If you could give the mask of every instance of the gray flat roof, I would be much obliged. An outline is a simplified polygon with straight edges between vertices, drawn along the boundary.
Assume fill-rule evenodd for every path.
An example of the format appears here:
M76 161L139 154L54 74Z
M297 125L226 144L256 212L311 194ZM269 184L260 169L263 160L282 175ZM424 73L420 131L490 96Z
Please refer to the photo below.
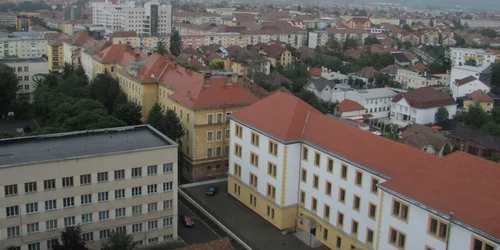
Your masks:
M177 144L147 124L138 126L120 127L115 128L94 130L73 132L38 136L34 136L0 140L0 168L2 167L25 164L29 164L95 156L109 154L173 146L177 148Z

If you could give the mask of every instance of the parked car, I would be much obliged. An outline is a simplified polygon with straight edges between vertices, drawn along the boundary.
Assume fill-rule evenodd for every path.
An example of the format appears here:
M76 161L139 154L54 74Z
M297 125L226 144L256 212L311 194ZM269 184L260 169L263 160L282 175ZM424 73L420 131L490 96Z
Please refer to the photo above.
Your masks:
M207 192L205 193L209 196L215 195L218 191L219 187L217 185L213 184L209 186Z
M187 227L192 227L194 226L194 222L191 216L185 214L180 216L180 222Z

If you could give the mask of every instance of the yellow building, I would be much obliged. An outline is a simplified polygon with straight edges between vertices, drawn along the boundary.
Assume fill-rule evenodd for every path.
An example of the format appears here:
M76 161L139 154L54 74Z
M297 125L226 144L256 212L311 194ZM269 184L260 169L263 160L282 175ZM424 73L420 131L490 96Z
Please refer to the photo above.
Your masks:
M133 62L139 62L145 60L147 55L139 51L135 51L131 46L124 44L119 44L115 45L112 45L95 54L93 57L93 66L94 74L104 73L106 69L112 76L116 78L116 73L124 67L128 65Z
M469 94L467 94L467 98L464 102L463 108L464 106L465 111L468 111L469 107L475 105L479 105L484 111L489 112L493 109L494 103L494 101L489 97L487 93L486 93L482 90L477 90Z
M63 40L67 38L67 36L60 36L53 41L48 43L47 47L48 67L50 72L56 72L60 70L64 65L64 55L63 44Z
M108 37L112 44L124 44L129 45L134 48L138 48L140 45L140 39L135 31L116 31L109 35L109 37Z
M228 116L233 112L258 100L259 99L241 86L242 79L235 74L219 75L204 75L176 65L156 53L142 62L132 63L117 74L120 84L128 99L142 106L143 117L145 120L152 106L157 103L165 110L169 109L175 111L185 127L185 135L179 140L179 146L183 153L183 175L191 181L225 176L228 170L227 157L229 150L229 128L227 122Z
M72 19L74 20L68 20L62 23L60 26L61 31L66 34L71 35L77 31L85 30L84 29L84 25L93 23L92 22L92 20L88 19L80 19L82 20L76 19Z

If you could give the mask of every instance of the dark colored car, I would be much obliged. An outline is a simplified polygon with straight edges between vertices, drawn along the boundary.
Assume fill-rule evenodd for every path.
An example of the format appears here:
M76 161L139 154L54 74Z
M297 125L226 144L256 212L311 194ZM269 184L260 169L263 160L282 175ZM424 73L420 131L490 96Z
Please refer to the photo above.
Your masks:
M215 195L218 191L219 187L216 185L213 184L209 186L207 192L205 193L209 196Z
M187 227L192 227L194 226L194 222L191 216L185 214L180 216L180 222Z

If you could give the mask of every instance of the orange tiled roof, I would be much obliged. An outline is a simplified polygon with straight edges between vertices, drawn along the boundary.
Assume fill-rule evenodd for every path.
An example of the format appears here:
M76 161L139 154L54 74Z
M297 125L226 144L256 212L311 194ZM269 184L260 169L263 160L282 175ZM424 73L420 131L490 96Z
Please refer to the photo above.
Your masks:
M360 104L359 103L348 99L345 99L337 105L338 110L341 112L349 112L354 111L365 110L365 107L364 107Z
M488 95L488 94L483 91L479 89L475 91L474 91L471 93L467 94L468 97L475 102L479 102L494 103L494 102Z
M318 77L321 77L322 69L320 68L312 68L307 71L311 74L310 75Z
M119 64L123 66L127 65L135 61L142 61L146 58L146 54L142 53L143 52L136 51L132 48L128 47L124 44L115 44L117 45L112 45L95 54L94 57L97 61L104 63L110 62L114 62Z

